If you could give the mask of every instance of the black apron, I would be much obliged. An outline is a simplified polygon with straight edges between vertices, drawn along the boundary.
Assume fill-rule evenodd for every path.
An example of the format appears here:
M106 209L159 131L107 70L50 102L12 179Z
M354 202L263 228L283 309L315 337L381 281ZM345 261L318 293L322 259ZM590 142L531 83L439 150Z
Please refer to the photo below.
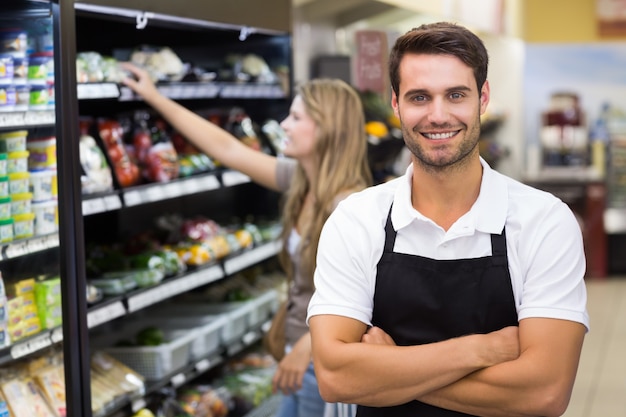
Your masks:
M384 250L377 267L372 324L379 327L390 335L397 345L407 346L431 343L471 334L483 334L513 325L518 326L518 321L507 258L505 230L499 235L491 234L492 255L480 258L451 260L439 260L393 252L396 235L392 225L390 209L385 228L386 236ZM417 401L412 401L402 405L390 407L374 407L358 406L357 417L382 416L386 417L403 416L445 417L456 416L468 416L466 414L436 407Z

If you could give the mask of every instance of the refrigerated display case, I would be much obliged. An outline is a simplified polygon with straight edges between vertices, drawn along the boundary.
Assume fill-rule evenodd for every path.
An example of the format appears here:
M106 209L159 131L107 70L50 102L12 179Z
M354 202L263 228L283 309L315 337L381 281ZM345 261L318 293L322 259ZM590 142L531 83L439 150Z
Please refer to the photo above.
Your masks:
M144 103L118 82L81 82L77 58L83 52L102 54L123 61L140 45L166 46L176 52L184 62L220 71L219 64L231 53L263 56L276 72L271 81L261 82L232 78L158 83L164 93L199 111L209 108L241 108L249 120L261 123L279 120L287 114L291 88L291 38L287 31L238 25L232 21L213 22L208 19L184 17L150 11L121 8L95 2L81 3L59 0L12 0L1 3L0 27L10 29L22 27L33 36L23 53L42 68L53 69L40 80L33 78L27 106L7 101L0 103L0 146L22 140L28 147L7 152L7 167L23 162L25 150L38 157L29 172L16 171L6 182L15 197L13 204L18 211L28 201L31 211L44 214L23 233L24 219L35 217L23 212L11 218L13 238L2 237L0 267L10 296L27 288L33 277L45 295L58 290L62 322L55 322L0 349L0 370L4 374L18 365L33 370L41 363L61 354L66 401L57 401L50 415L85 416L131 416L166 388L174 390L192 379L216 369L225 360L259 341L277 305L277 294L267 287L234 311L222 311L221 321L200 324L177 344L188 346L186 359L163 369L158 375L143 375L127 365L109 335L157 311L165 309L175 297L202 291L253 266L273 259L280 249L275 222L280 196L254 185L245 175L218 167L162 181L143 180L132 185L122 184L114 171L109 188L86 190L84 158L80 140L85 133L94 134L107 163L111 163L98 130L83 130L86 118L96 122L146 110ZM211 220L228 227L238 224L251 242L204 264L181 270L132 290L106 294L94 284L92 246L115 241L129 241L132 236L155 227L154 218L173 212L189 217L210 216ZM105 368L113 366L132 382L125 392L108 401L103 400L99 388L106 384ZM234 334L227 345L215 345L214 332L229 334L234 330L215 327L219 324L235 323L244 322L243 331ZM168 361L174 357L174 345L149 350L165 352ZM261 151L277 153L277 149L266 136ZM263 236L250 224L251 217L264 223ZM46 304L44 321L59 311ZM0 217L0 233L11 221ZM19 189L28 175L29 191ZM24 409L14 415L35 415ZM56 175L55 187L45 185L52 179ZM24 194L37 194L37 199L24 198ZM56 210L50 222L51 206Z

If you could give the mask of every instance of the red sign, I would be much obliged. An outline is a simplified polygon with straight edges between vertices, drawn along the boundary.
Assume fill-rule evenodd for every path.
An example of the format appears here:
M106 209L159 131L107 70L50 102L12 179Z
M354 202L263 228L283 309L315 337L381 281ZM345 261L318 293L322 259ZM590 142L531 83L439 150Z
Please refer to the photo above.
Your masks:
M355 80L355 87L361 91L373 91L384 95L387 94L388 76L387 59L388 61L388 44L386 32L376 31L357 31L355 35L356 39Z

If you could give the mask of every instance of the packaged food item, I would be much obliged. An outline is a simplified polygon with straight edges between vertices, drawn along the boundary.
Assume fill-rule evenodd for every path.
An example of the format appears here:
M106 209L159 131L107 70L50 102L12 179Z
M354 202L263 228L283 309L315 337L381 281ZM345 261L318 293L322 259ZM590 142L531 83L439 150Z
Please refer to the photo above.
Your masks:
M0 219L0 243L7 243L13 241L13 224L14 222L12 218L7 218L5 219Z
M30 172L16 172L8 175L9 177L9 192L11 195L25 193L29 192L30 180Z
M13 57L13 84L17 86L27 84L28 72L28 58L24 56L25 57Z
M0 84L0 111L13 111L16 103L16 89L14 84Z
M0 133L0 152L6 153L7 152L23 151L26 150L26 142L28 131L26 130L18 130L16 131L12 131Z
M31 85L29 95L29 109L34 110L43 110L48 108L49 96L49 91L47 86L44 83L40 85Z
M102 119L98 121L98 128L100 136L104 144L105 149L119 185L123 188L138 184L140 181L140 173L137 164L131 160L125 147L123 141L123 129L119 122L112 120Z
M29 150L28 169L31 171L35 170L56 168L57 163L56 154L56 138L52 136L50 137L46 137L33 139L29 139L25 144L25 149Z
M9 152L7 158L7 174L18 172L28 172L28 163L29 151L16 151L14 152Z
M18 28L0 28L0 53L8 53L15 57L25 57L28 46L28 39L27 32Z
M34 219L35 215L31 212L32 213L26 213L14 215L12 216L14 221L14 239L18 239L27 238L33 237L34 233Z
M30 171L30 183L29 190L27 190L33 194L33 202L41 202L56 199L58 194L57 179L57 174L56 170L41 170L39 171Z
M0 54L0 83L5 83L9 84L13 83L14 73L14 61L13 57L9 54L3 53L5 54Z
M9 196L9 179L8 175L3 175L1 176L0 177L0 197L5 197Z
M32 193L26 192L27 193L11 194L11 215L14 216L19 214L30 213L32 212Z
M16 102L14 108L15 111L23 111L28 110L30 101L30 86L27 84L20 85L15 83L16 93Z
M39 53L31 54L29 58L28 73L28 83L32 85L44 85L49 81L53 81L54 79L53 52L41 52Z
M11 216L11 197L0 197L0 219L9 219Z
M32 203L32 211L35 215L34 224L34 235L38 236L56 232L58 231L58 204L56 200L51 200L49 201Z

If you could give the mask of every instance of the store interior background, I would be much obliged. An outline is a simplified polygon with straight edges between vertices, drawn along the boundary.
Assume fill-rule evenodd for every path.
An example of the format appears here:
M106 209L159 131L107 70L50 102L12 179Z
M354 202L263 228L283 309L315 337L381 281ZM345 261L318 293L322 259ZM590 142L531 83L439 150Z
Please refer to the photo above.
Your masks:
M626 108L625 96L626 82L620 72L626 55L626 35L604 35L599 32L597 6L603 0L558 0L547 2L536 0L484 0L471 2L460 0L417 1L401 0L353 0L342 2L323 0L293 0L292 23L294 58L294 83L319 75L316 65L320 60L344 56L350 60L352 81L355 79L355 36L360 31L380 31L385 33L390 45L399 34L423 23L446 20L462 23L479 33L490 53L489 79L491 87L491 102L487 111L501 116L503 121L497 130L495 140L502 155L495 167L503 173L554 192L573 206L584 228L590 278L603 278L626 273L626 266L620 255L626 248L622 235L626 232L626 210L600 207L592 208L588 196L608 191L593 185L604 185L603 175L587 167L551 172L549 179L542 170L540 134L542 114L549 109L552 93L571 92L578 96L589 134L605 103L621 111Z
M578 94L588 125L598 117L603 103L607 102L619 109L626 109L626 82L623 71L626 54L626 36L603 36L599 34L595 0L471 0L387 0L383 1L363 0L293 0L294 83L298 83L316 75L315 61L321 57L345 56L353 58L356 31L371 30L386 32L390 43L398 35L423 23L446 20L462 23L479 33L490 53L489 78L492 96L489 110L504 115L504 121L497 132L497 142L508 154L496 165L499 171L523 181L537 180L537 173L532 160L537 149L541 116L549 105L551 92L568 91ZM585 221L595 223L584 225L588 262L588 306L592 328L586 338L578 374L567 417L622 417L626 408L626 327L626 285L624 264L626 211L622 208L587 214ZM571 186L563 191L578 193L576 183L603 184L603 179L581 167L579 172L569 173L566 182ZM605 198L604 190L600 188L600 199Z

